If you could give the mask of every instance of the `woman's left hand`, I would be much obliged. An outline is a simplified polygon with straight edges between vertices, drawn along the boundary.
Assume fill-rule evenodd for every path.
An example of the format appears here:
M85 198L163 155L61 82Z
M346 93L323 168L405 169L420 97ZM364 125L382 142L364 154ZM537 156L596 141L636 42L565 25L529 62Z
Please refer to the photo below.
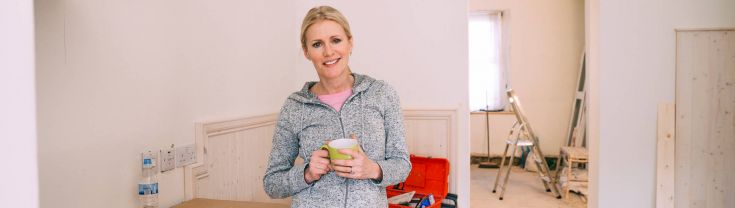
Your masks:
M351 149L344 149L340 150L341 153L352 156L353 159L349 160L332 160L332 168L338 176L347 178L356 179L367 179L382 180L382 171L379 165L374 161L368 158L368 157L358 145L358 151Z

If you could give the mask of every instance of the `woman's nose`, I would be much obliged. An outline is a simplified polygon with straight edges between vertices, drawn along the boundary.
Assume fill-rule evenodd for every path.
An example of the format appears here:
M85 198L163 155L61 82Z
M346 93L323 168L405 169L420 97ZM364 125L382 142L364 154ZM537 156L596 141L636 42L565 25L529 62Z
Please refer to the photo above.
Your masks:
M323 56L328 57L334 54L334 50L332 48L329 44L325 44L323 54Z

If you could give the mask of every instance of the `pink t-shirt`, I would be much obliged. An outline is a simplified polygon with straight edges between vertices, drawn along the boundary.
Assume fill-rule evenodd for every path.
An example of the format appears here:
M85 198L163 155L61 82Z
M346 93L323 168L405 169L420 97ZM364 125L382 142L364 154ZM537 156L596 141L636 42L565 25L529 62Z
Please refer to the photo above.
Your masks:
M347 99L352 95L352 89L349 89L342 92L334 93L335 94L322 95L318 95L317 98L321 101L327 104L332 107L338 112L340 111L342 106Z

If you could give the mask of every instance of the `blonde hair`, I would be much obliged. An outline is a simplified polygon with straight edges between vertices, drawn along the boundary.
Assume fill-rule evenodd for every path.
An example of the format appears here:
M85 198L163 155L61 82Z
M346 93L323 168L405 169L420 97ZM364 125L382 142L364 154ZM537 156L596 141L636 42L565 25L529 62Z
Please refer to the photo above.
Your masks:
M301 32L301 43L302 49L306 49L306 39L305 35L309 27L316 23L324 20L328 20L333 21L339 24L343 28L348 39L352 39L351 29L347 20L339 11L332 7L328 6L319 6L313 8L308 11L302 23Z

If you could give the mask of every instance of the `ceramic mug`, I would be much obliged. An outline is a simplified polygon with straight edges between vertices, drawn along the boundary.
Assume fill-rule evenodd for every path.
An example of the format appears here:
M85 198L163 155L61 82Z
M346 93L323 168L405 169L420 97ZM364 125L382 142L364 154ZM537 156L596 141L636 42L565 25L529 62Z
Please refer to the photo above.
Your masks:
M321 146L321 149L324 149L328 151L330 160L348 160L353 158L349 155L344 154L339 152L339 150L344 149L353 149L354 151L358 151L358 142L356 139L352 139L342 138L343 139L339 139L333 140L324 145Z

